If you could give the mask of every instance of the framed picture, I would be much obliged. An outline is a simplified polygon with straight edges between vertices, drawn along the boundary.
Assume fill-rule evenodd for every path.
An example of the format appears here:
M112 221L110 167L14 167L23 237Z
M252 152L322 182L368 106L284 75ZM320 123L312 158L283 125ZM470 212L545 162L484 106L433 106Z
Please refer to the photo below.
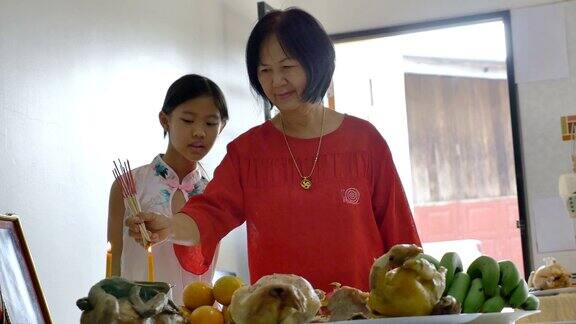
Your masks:
M52 323L45 299L24 237L22 228L18 217L11 215L6 215L0 214L0 314L0 323L4 324L27 323L31 324L42 323Z

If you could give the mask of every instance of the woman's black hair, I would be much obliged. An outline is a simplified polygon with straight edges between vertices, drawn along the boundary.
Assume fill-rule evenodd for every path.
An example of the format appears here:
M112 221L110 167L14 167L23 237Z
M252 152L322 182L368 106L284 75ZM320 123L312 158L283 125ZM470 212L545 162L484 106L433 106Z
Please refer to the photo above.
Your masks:
M162 108L162 112L168 115L181 104L189 100L204 96L208 96L212 98L219 111L221 120L225 123L229 117L226 102L223 94L219 87L211 80L203 76L195 74L189 74L183 76L177 80L168 88Z
M286 54L300 63L306 72L307 83L302 96L302 100L312 103L321 102L330 84L335 68L335 52L333 43L320 23L310 14L298 8L290 8L282 11L273 11L264 16L254 27L248 39L246 50L246 61L249 78L252 87L260 97L271 104L259 82L257 73L260 62L260 51L263 43L270 35L275 35Z

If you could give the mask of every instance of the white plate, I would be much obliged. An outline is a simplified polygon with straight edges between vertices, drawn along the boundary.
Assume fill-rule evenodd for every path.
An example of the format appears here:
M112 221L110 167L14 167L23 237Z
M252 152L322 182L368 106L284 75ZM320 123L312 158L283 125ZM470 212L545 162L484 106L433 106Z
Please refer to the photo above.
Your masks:
M572 286L574 287L569 287L553 289L541 290L535 290L530 292L536 296L544 296L553 295L561 293L572 293L576 292L576 287Z
M455 324L470 323L479 324L486 323L495 324L512 323L521 318L540 312L541 311L529 311L518 310L514 311L497 313L482 313L464 314L446 315L424 316L405 317L387 318L367 320L342 321L332 323L345 324L380 324L378 323L387 324Z

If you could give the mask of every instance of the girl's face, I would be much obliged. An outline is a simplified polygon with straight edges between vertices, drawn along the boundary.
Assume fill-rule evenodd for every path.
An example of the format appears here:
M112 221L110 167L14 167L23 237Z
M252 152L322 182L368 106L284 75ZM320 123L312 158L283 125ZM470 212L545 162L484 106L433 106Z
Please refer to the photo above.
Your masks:
M275 35L270 35L264 42L260 51L260 63L257 71L260 84L269 100L281 111L287 111L296 109L302 105L301 97L307 82L306 72L297 60L289 57L282 48Z
M178 106L168 115L163 112L160 113L160 121L166 131L167 129L169 136L169 145L173 147L176 151L188 160L195 162L201 160L209 151L213 145L224 124L221 119L219 111L213 99L209 96L203 96L186 101Z

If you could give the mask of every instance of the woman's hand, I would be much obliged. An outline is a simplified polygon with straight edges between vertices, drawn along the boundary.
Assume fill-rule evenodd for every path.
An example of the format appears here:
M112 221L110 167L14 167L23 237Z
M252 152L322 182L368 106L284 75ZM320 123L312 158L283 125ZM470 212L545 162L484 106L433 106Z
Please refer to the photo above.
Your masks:
M170 217L161 214L153 213L146 213L142 212L125 220L125 224L129 229L129 235L142 246L147 247L143 242L139 224L144 223L153 245L164 241L171 235L171 221Z

